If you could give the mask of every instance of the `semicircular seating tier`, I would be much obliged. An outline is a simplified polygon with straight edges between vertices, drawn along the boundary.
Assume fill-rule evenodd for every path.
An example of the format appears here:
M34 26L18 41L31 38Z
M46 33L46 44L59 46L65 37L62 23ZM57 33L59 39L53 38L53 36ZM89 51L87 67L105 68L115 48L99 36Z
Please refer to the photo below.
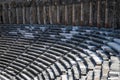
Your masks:
M0 80L119 80L120 76L119 71L120 73L120 67L119 69L120 61L120 30L104 29L92 28L88 27L72 26L74 27L66 26L62 26L52 25L54 26L48 25L31 26L29 25L23 25L21 26L6 26L0 27L1 31L2 31L0 35Z

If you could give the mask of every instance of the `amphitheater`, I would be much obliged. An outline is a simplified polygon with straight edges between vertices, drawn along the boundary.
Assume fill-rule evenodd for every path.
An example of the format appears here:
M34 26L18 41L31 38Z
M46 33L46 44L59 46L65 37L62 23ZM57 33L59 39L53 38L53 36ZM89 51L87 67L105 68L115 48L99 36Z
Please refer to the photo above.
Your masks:
M120 22L120 16L116 14L120 13L118 9L119 0L61 0L0 0L0 80L120 80ZM113 9L113 13L109 11Z

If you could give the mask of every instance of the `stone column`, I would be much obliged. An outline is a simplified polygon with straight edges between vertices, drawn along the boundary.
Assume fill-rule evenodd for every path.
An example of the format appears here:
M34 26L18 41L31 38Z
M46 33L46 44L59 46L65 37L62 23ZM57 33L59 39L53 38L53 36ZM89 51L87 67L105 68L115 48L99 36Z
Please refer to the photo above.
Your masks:
M92 26L93 22L92 24L93 21L92 18L93 20L92 15L92 1L90 1L90 9L89 20L89 26Z
M46 23L46 10L44 5L43 7L43 19L45 25Z
M105 27L108 27L108 0L106 0L105 5Z
M37 8L37 16L38 24L41 24L40 17L40 9L38 5Z
M65 5L65 25L69 24L68 23L68 12L67 5Z
M52 19L52 6L50 4L49 9L49 16L50 24L53 24Z
M80 21L82 22L80 22L82 27L84 20L84 12L83 3L82 0L80 6L81 4L81 17Z
M59 7L61 6L57 5L57 23L60 24L60 8Z
M9 24L11 24L11 6L9 2L8 5L9 9L8 14Z
M33 24L33 16L32 9L33 11L33 6L30 6L30 24Z
M3 3L2 5L3 9L2 14L3 20L3 24L7 23L6 22L5 17L5 4Z
M100 27L100 0L98 0L97 13L97 26Z
M1 22L2 18L2 13L1 15L2 10L1 9L0 16L0 24L2 24L2 20Z
M72 7L72 24L75 25L75 4L73 4Z
M19 24L19 16L18 12L19 12L18 8L16 6L16 21L17 19L16 23Z
M0 16L0 24L2 24L1 17L1 13Z
M23 19L23 24L25 24L25 9L24 5L22 9Z

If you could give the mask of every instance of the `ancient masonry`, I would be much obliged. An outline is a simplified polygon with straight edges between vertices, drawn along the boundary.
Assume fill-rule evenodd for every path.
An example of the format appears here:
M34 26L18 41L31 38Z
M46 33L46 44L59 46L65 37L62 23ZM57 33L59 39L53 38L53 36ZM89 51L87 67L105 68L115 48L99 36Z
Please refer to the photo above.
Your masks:
M120 26L119 5L120 0L11 0L5 0L0 2L0 24L54 24L71 25L89 26L104 27L110 27L115 28L118 26Z

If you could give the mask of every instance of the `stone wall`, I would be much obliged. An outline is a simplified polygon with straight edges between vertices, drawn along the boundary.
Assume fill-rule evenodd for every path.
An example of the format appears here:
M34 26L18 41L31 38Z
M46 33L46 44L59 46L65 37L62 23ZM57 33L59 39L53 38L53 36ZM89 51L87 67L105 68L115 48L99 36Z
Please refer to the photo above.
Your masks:
M119 25L120 27L120 17L119 12L120 14L119 5L120 0L23 0L25 1L19 0L21 1L15 0L10 1L8 2L7 0L5 1L1 1L0 4L0 24L55 24L70 25L74 25L89 26L106 27L110 27L117 28Z

